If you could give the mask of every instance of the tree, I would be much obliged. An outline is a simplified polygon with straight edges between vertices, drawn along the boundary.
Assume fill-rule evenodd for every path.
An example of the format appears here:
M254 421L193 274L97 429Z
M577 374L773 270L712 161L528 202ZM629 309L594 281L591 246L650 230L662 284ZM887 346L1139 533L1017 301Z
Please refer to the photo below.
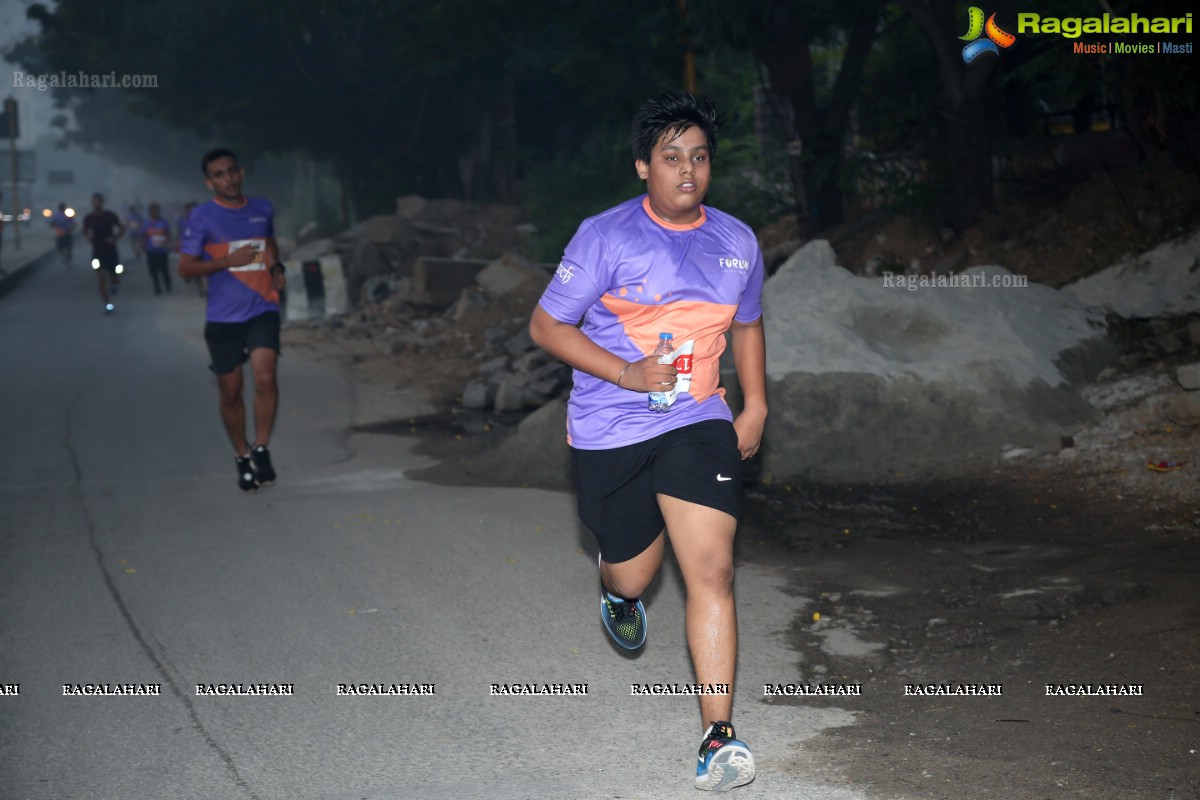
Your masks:
M700 17L712 20L705 30L705 38L750 49L765 74L764 87L773 107L773 119L783 134L799 212L808 217L808 233L814 233L841 222L844 217L844 183L845 147L851 110L860 93L862 77L884 17L885 3L872 0L860 3L822 2L800 4L786 0L759 0L734 4L711 2ZM818 49L839 59L834 75L828 74L817 64L813 53Z
M962 55L963 43L958 36L966 29L966 18L957 16L955 0L897 0L897 4L913 17L925 33L936 59L938 80L937 125L929 141L931 162L940 168L935 172L937 211L943 224L960 233L993 204L991 113L994 105L988 97L1000 59L985 56L966 64ZM990 8L1002 19L1013 19L1010 2L995 2Z

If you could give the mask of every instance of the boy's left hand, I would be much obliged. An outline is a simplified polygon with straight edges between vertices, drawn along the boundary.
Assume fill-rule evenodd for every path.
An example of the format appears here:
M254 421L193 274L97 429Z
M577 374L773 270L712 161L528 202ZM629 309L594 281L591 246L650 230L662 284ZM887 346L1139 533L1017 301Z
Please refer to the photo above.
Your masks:
M733 425L738 438L738 448L743 460L750 458L758 452L761 442L766 416L765 412L744 411L735 418Z

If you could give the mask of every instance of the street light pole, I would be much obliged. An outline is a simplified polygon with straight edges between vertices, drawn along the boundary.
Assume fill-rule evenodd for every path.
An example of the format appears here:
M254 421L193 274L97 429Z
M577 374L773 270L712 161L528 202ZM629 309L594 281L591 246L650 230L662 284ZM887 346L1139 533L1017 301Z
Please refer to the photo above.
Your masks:
M12 197L14 229L14 247L15 251L20 251L20 208L18 179L17 137L18 133L16 101L11 97L5 100L5 114L8 124L8 136L10 143L12 190Z

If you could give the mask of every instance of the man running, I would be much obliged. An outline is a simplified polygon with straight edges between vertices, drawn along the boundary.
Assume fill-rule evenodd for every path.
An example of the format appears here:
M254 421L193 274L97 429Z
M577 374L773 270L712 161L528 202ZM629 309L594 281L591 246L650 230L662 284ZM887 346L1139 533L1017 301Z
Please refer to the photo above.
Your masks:
M159 204L151 203L148 208L148 217L142 224L141 233L142 247L146 255L147 264L153 281L155 294L160 295L164 287L167 293L171 293L171 282L168 267L168 256L170 249L170 227L168 222L161 217Z
M698 789L727 790L753 781L756 767L748 746L737 738L731 721L737 645L737 627L733 588L733 544L740 506L740 461L757 453L766 417L764 336L761 318L763 258L751 228L702 202L709 187L719 116L711 103L681 91L668 91L651 98L635 115L632 128L633 163L647 193L582 222L532 316L530 331L536 344L575 368L568 409L568 434L580 517L598 539L602 622L618 646L639 649L646 637L645 608L639 599L660 571L668 536L686 587L686 633L696 683L717 690L700 694L702 736L694 782ZM732 350L744 404L735 420L719 385L719 361L731 331ZM669 364L647 355L668 332L675 338ZM668 411L659 414L647 407L649 391L665 393Z
M213 200L197 206L190 214L181 238L179 272L183 278L209 278L205 335L211 358L210 369L216 374L220 395L220 414L235 452L239 488L249 493L274 482L277 477L267 450L278 404L276 373L280 342L279 292L286 285L273 233L273 208L268 200L242 195L243 171L233 151L221 148L206 153L200 162L207 186L214 194ZM249 359L255 389L253 407L255 439L252 447L246 439L246 413L243 395L243 364Z
M131 245L133 257L135 261L141 260L142 252L142 244L143 238L141 232L143 221L139 205L135 203L128 207L126 215L126 222L128 229L131 233Z
M119 282L119 275L123 270L118 254L116 243L124 234L126 229L117 216L111 211L104 208L104 196L99 193L93 193L91 200L93 210L85 217L82 227L85 236L92 245L92 267L97 273L100 293L106 315L114 312L112 296L117 294Z
M57 211L51 215L49 222L56 238L56 247L67 269L71 269L71 261L72 257L74 221L66 212L66 204L60 202Z

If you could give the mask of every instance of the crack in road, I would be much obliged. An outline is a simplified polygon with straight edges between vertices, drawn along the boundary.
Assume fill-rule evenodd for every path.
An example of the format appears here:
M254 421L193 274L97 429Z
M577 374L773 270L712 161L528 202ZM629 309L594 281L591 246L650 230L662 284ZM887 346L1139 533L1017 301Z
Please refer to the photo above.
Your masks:
M104 553L97 541L95 524L83 488L83 474L72 438L71 420L75 408L83 393L74 398L67 408L65 424L66 433L65 444L70 457L75 480L74 486L86 523L88 544L93 552L106 589L130 633L170 691L183 706L194 729L198 731L204 742L218 757L236 786L243 790L251 800L261 800L240 773L231 755L206 728L199 716L195 706L179 686L134 619L110 572L106 566Z

